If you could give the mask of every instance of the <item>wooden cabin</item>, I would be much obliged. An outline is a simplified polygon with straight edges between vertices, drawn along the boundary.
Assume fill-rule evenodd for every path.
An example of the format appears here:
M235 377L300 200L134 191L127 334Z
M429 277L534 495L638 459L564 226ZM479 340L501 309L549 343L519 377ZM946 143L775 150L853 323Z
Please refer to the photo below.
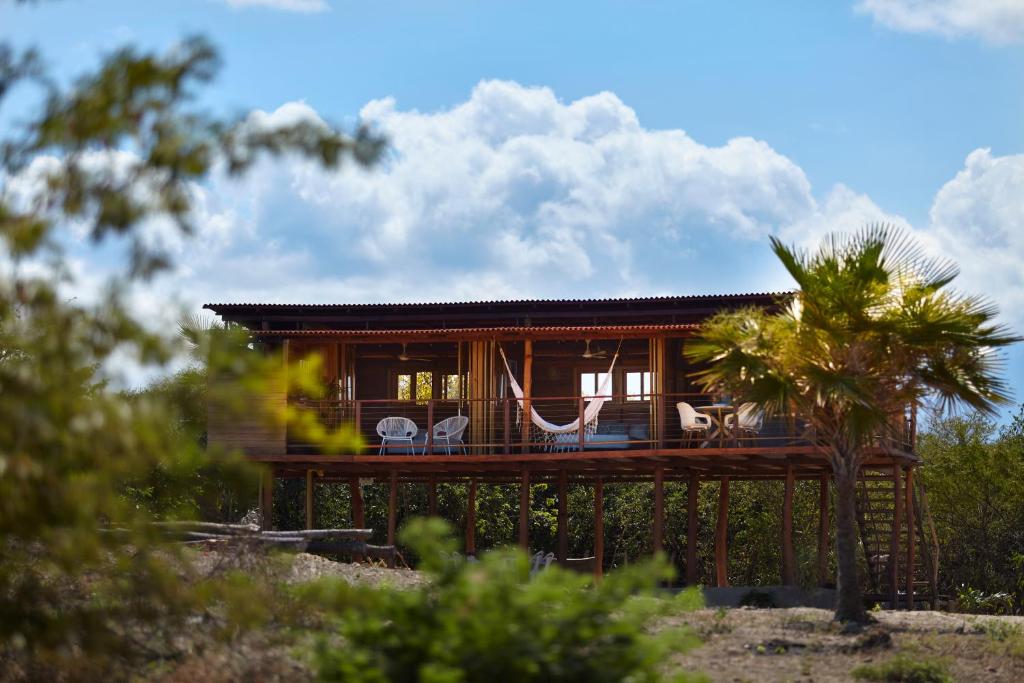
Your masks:
M654 549L663 546L663 482L684 481L690 484L686 579L696 583L697 482L716 481L720 487L715 553L716 577L703 577L707 583L727 584L728 482L736 480L784 480L781 581L794 584L796 573L792 539L792 493L797 479L820 483L819 579L826 583L829 540L829 464L798 415L758 420L725 397L701 394L684 352L702 320L725 308L777 306L784 294L754 293L613 299L314 305L239 303L206 305L225 321L247 327L256 348L280 351L286 366L298 365L319 354L324 396L267 395L260 400L301 405L330 427L356 426L363 446L330 453L294 434L245 419L210 413L209 441L238 449L268 466L261 500L268 520L273 477L305 477L307 484L307 523L312 523L312 485L315 480L350 482L356 526L363 526L360 481L390 481L391 501L387 538L394 543L396 486L401 482L422 482L431 494L438 482L470 483L466 551L474 554L474 496L476 483L517 483L521 486L520 545L529 549L527 516L531 483L550 482L559 488L559 561L566 560L566 489L570 482L592 485L595 492L595 572L602 572L602 487L620 482L654 483L651 529ZM934 586L935 558L929 551L918 564L916 547L930 548L923 524L914 523L922 515L923 493L912 481L915 464L913 413L894 416L894 435L881 442L865 470L860 515L866 566L875 594L913 605L915 586ZM692 406L707 429L693 428L680 404ZM381 437L382 425L399 426L395 439Z

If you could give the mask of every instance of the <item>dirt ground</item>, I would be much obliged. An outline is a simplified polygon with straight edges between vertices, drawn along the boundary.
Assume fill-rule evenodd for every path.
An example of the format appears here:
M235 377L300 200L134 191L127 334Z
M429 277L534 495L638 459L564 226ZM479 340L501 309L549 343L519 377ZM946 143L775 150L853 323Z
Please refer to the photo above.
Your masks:
M996 617L930 612L875 612L877 623L858 633L843 634L827 610L804 608L776 609L708 609L666 620L665 627L686 623L702 637L704 644L667 662L667 672L683 670L702 672L714 681L726 683L783 681L828 683L854 680L850 673L859 664L883 662L899 653L917 659L937 659L945 662L956 681L1024 681L1024 617ZM269 638L267 633L243 633L227 647L208 642L174 666L140 674L139 679L189 683L205 681L312 681L312 673L305 663L295 660L293 647ZM364 565L338 563L315 555L298 554L289 565L282 565L280 578L293 583L328 575L340 576L351 583L413 587L425 580L419 572ZM201 573L216 573L240 558L213 553L198 553L193 562ZM256 560L259 567L235 567L268 571L265 561Z
M686 670L703 672L715 682L766 682L779 681L828 683L855 680L849 673L858 665L867 663L878 664L901 652L916 659L939 659L946 663L955 680L967 682L979 681L1010 682L1024 681L1024 648L1013 636L1024 631L1024 617L998 617L952 614L930 611L873 613L878 623L857 634L843 635L827 610L803 608L777 609L740 608L725 610L704 609L677 619L693 626L706 641L701 647L674 659L673 664Z

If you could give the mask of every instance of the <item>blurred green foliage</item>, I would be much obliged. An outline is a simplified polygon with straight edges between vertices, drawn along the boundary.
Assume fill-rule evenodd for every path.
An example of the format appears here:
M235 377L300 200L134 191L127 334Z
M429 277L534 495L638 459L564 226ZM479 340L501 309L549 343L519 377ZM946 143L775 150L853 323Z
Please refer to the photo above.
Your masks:
M526 554L513 550L486 553L481 562L471 563L451 553L457 548L447 525L439 519L416 519L403 530L402 541L418 555L431 580L419 589L402 591L351 585L342 580L322 581L305 588L305 597L334 615L343 644L322 638L315 659L321 681L417 681L450 682L494 680L537 681L628 681L699 680L682 674L664 675L670 656L698 645L699 639L687 628L650 628L655 619L698 608L703 600L695 588L672 597L657 596L657 582L671 578L671 572L662 561L653 561L615 572L594 586L589 578L553 566L531 578Z

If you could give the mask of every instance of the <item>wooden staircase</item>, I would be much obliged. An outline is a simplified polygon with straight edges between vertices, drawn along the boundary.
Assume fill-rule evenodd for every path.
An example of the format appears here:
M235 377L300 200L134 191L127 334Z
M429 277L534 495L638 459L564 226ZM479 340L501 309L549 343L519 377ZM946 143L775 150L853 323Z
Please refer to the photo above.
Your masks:
M866 597L873 602L887 604L891 608L916 606L922 604L935 608L937 596L938 545L923 486L914 479L910 499L906 495L906 476L900 471L899 486L899 501L896 496L896 481L892 468L862 470L858 483L857 512L861 543L866 563L867 584ZM908 578L907 573L908 551L908 519L905 508L908 501L914 508L914 557L913 576L910 580L913 590L913 605L908 605ZM898 514L899 522L894 534L894 520Z

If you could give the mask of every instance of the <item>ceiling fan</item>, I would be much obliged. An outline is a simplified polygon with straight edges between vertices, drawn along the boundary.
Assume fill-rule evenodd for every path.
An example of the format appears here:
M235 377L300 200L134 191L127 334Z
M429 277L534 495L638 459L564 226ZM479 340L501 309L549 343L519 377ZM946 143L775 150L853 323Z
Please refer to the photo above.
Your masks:
M407 344L403 342L401 353L397 357L398 360L402 362L413 361L420 361L425 362L431 360L423 357L415 357L407 355Z
M586 342L586 347L581 357L585 359L602 359L607 357L607 351L599 349L591 350L591 340L587 339Z

